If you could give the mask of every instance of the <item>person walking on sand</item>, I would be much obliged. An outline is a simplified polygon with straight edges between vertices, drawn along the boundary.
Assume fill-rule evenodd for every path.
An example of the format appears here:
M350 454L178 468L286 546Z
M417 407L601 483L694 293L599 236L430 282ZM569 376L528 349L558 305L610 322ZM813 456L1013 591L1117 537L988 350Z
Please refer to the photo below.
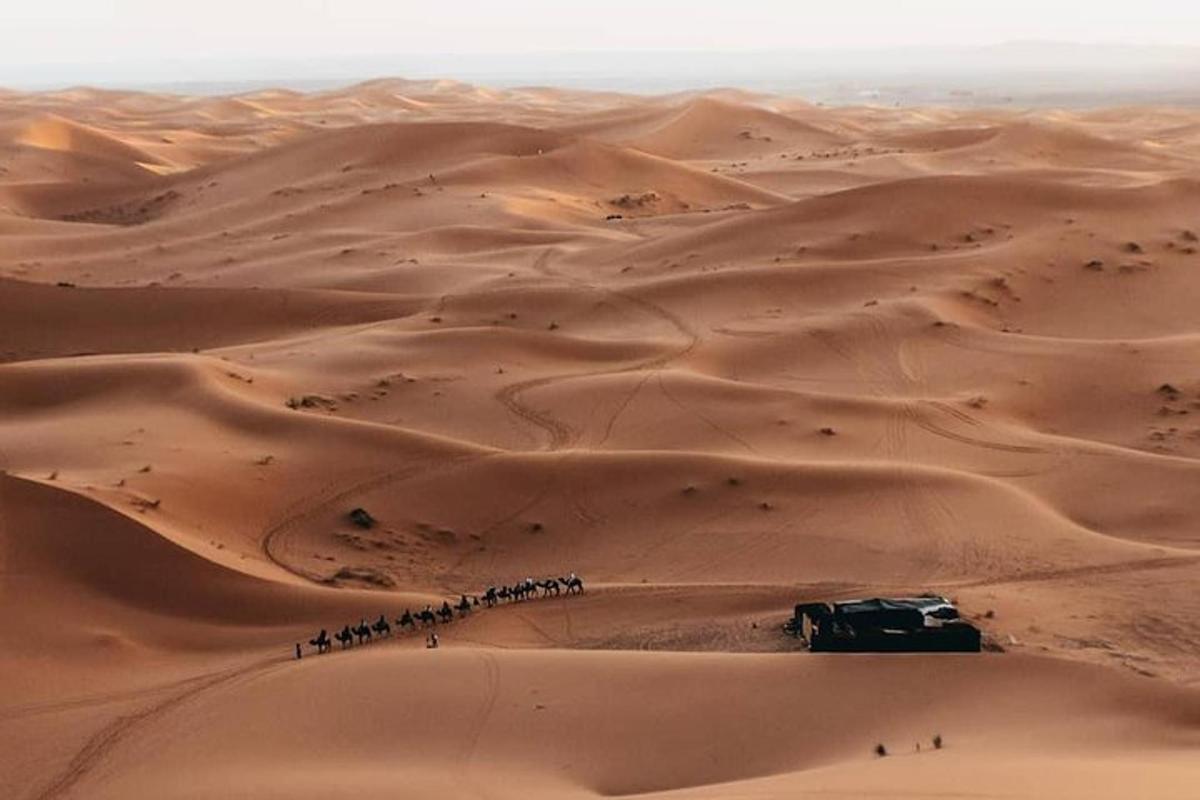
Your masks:
M427 639L427 649L437 649L439 646L439 641L438 636L436 632L431 632Z

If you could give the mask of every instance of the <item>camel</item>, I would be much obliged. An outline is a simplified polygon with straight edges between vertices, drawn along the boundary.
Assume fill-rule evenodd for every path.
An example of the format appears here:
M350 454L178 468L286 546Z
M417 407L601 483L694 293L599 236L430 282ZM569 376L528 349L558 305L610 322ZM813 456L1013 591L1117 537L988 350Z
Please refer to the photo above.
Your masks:
M331 650L332 644L327 631L322 628L316 638L310 639L309 643L317 648L318 654L322 654Z
M566 594L583 594L583 581L573 572L567 577L561 578L550 577L539 582L528 577L512 585L490 586L480 595L469 597L463 593L455 606L446 601L436 610L430 605L426 605L425 609L414 614L409 608L394 622L399 629L409 628L415 630L418 624L425 628L436 626L439 616L444 624L453 621L456 610L460 617L468 616L474 606L482 605L491 609L503 601L517 602L532 598L540 597L559 596L565 588ZM378 620L369 625L363 618L357 626L346 625L332 637L339 642L343 650L353 646L356 638L359 645L371 642L374 635L383 638L392 635L392 627L385 615L381 614ZM322 629L315 638L309 640L309 644L317 648L318 655L332 651L332 641L327 630Z
M346 625L341 631L335 634L335 638L339 641L343 650L353 645L354 636L349 625Z

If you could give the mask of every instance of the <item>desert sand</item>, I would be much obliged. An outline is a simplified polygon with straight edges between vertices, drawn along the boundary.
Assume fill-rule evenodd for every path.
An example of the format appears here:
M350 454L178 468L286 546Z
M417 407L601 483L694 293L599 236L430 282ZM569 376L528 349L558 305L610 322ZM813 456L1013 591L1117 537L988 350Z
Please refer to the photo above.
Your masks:
M731 89L656 97L384 79L332 92L193 97L93 90L0 94L0 786L12 798L671 798L1189 798L1200 781L1200 112L1154 107L1075 112L828 107ZM799 600L927 591L948 594L987 633L982 655L824 655L804 653L779 628ZM520 579L580 573L586 593L500 606L446 626L436 651L415 634L295 661L292 648L317 632ZM346 517L359 506L379 522L363 530Z

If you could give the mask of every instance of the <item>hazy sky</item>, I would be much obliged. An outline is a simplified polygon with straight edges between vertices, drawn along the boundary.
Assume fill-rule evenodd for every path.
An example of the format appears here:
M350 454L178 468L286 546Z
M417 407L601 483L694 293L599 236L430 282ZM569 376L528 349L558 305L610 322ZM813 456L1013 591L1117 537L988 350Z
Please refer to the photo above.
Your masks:
M48 74L47 65L97 65L99 74L125 64L244 60L318 60L326 57L436 53L524 53L554 51L792 49L991 44L1026 39L1151 44L1200 45L1200 0L1002 0L986 3L969 0L607 0L185 0L0 0L0 83L26 83Z
M1167 44L1200 44L1200 3L1195 0L1096 0L1089 2L1054 0L1004 0L990 4L965 0L720 0L395 0L0 0L0 60L8 64L239 56L290 57L396 52L509 52L574 49L736 49L997 43L1020 38Z

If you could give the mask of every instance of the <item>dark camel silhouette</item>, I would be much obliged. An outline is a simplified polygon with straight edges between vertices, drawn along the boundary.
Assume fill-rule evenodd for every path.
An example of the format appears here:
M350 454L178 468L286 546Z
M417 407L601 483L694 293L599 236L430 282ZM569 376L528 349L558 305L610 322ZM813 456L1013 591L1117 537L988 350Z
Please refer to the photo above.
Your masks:
M353 645L354 636L349 625L346 625L341 631L334 635L339 642L343 650Z
M460 617L464 617L471 612L471 604L466 595L462 595L459 603L454 607L459 613Z
M583 593L583 583L580 578L573 574L567 578L559 578L559 582L564 586L568 595L574 593Z
M483 601L487 608L492 608L497 604L499 599L497 594L497 590L495 586L489 586L483 594Z
M317 648L318 654L322 654L331 650L332 644L326 629L321 629L316 638L310 639L309 643Z
M423 626L428 627L436 624L436 618L433 612L428 605L424 610L415 615L415 618L420 621Z
M402 629L406 627L415 629L416 623L413 615L407 608L403 615L396 620L397 626Z
M449 623L453 618L454 615L453 610L447 601L444 601L442 607L437 610L437 614L441 617L443 624Z
M391 627L382 613L379 618L371 627L375 634L382 638L383 637L391 635Z
M514 599L511 590L506 586L502 586L498 592L498 597L502 600L509 600Z
M356 636L360 645L371 641L372 637L372 632L370 627L363 619L358 626L353 629L353 632Z
M551 594L558 596L561 590L558 580L554 578L550 578L538 584L542 587L542 596L545 597Z

